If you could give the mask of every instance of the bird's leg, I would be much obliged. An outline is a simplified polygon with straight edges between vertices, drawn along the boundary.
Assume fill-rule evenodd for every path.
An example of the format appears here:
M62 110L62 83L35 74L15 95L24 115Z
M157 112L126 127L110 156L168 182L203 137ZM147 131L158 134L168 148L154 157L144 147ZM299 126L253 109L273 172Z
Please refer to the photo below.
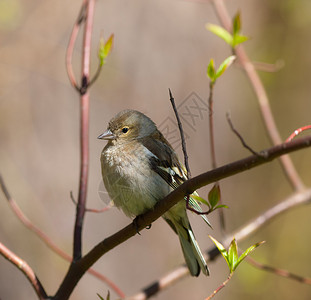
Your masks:
M137 218L136 216L134 220L133 219L133 224L136 230L136 233L139 235L141 235L138 229L138 225Z

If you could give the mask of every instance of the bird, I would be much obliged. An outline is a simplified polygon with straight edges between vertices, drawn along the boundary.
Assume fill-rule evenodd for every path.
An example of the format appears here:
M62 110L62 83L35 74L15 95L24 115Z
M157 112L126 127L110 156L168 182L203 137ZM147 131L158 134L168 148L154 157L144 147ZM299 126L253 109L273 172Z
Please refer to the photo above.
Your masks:
M108 193L115 206L123 211L126 216L133 218L153 208L155 204L188 179L186 170L180 162L176 153L152 120L144 114L136 110L127 109L118 113L110 120L106 131L97 137L108 141L101 153L101 165L103 182ZM186 201L180 201L165 213L162 216L178 236L187 267L192 276L199 276L201 270L204 275L210 275L206 262L193 233L186 211ZM200 205L190 196L190 206L202 212ZM210 224L206 216L202 215L203 218L209 226Z

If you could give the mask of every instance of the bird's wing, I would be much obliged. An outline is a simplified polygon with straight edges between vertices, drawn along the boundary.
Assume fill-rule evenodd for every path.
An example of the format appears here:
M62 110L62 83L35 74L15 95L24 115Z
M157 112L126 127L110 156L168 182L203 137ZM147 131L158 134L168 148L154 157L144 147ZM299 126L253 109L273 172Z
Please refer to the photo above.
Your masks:
M144 146L153 154L149 158L149 163L154 172L161 176L165 182L169 184L173 189L175 189L188 179L187 172L183 166L180 162L176 154L170 145L167 141L158 130L153 138L143 139L141 141ZM190 196L189 199L189 205L194 209L202 213L202 209L197 201ZM206 223L211 227L211 225L207 218L205 214L201 214L201 216ZM192 194L198 195L196 191Z

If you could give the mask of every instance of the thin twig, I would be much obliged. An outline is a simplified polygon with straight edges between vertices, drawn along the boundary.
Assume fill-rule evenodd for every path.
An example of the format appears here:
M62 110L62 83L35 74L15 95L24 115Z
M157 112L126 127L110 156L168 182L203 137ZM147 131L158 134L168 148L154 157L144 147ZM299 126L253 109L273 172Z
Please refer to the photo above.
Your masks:
M1 243L0 244L0 254L24 273L26 277L31 284L37 295L40 300L44 300L48 298L48 297L40 281L34 272L28 264L14 253L6 247Z
M80 29L82 24L86 17L86 13L87 1L84 1L80 10L79 15L76 22L73 27L66 53L66 66L67 72L70 82L75 89L79 92L80 92L80 88L77 83L73 70L72 66L72 62L73 52L76 40Z
M182 149L184 157L184 161L188 179L191 178L191 174L188 160L188 156L186 148L186 144L182 124L180 120L178 112L176 107L175 102L170 89L169 90L170 102L171 102L177 121L180 134L181 137ZM186 197L186 208L198 214L208 214L205 212L202 213L191 207L189 203L190 199L190 195L188 194Z
M300 282L301 283L311 285L311 278L301 276L290 272L286 270L277 268L264 264L260 263L252 258L252 257L247 256L249 257L246 257L246 261L255 267L262 270L275 274L275 275L283 277Z
M169 90L169 94L171 103L176 117L180 134L181 138L183 155L184 155L184 159L185 167L187 171L187 177L190 178L191 178L191 174L189 165L188 161L188 157L186 148L186 144L182 124L180 120L178 112L176 107L175 102L170 89Z
M215 138L214 131L214 120L213 116L214 114L213 105L214 103L213 98L215 82L211 81L210 80L209 89L209 96L208 100L209 108L209 129L210 145L211 159L212 169L214 169L217 167L216 156ZM225 218L224 213L222 209L218 209L218 212L221 229L224 231L225 229ZM219 200L219 204L223 203L221 197ZM215 183L220 186L219 182ZM210 214L210 211L206 212Z
M205 300L209 300L213 298L221 289L225 287L232 277L233 273L230 273L226 280L215 290L213 292L210 296L205 299Z
M247 144L244 139L241 135L234 127L229 113L226 114L226 115L228 123L229 123L231 129L236 135L240 140L244 148L245 148L251 152L253 154L259 156L264 157L264 155L266 154L257 152L254 150L249 146Z
M259 105L262 117L269 137L274 145L280 144L282 143L282 139L278 130L272 113L267 94L263 85L256 71L254 66L248 57L242 45L241 45L235 49L235 53L244 69L250 82L258 100ZM289 156L282 156L280 159L285 174L294 189L298 191L305 188L303 183L293 164L293 163ZM226 30L231 31L232 23L226 7L223 0L212 0L215 10L216 14L219 18L221 22Z
M207 172L192 178L186 181L165 197L156 204L153 209L135 218L135 221L130 224L116 233L108 237L99 243L83 257L71 265L62 283L53 300L62 300L68 298L77 284L84 274L98 259L111 250L125 241L132 237L152 223L187 195L192 193L196 190L211 183L245 171L273 160L284 154L292 152L296 150L306 148L311 146L311 136L297 139L290 142L273 147L265 150L267 156L263 158L253 155L243 159ZM244 232L243 232L234 235L238 241ZM233 237L229 241L226 239L223 243L227 247ZM214 249L212 249L211 255L217 256ZM259 222L266 220L261 215ZM311 191L308 189L309 195L311 198Z
M19 220L23 223L25 227L26 227L37 235L50 249L61 257L68 261L72 260L71 256L66 253L57 246L52 240L52 239L43 232L28 219L22 211L16 202L11 196L3 179L0 173L0 186L8 202L10 207Z
M208 105L209 103L209 131L210 143L211 161L212 167L214 170L217 166L216 159L215 145L214 132L213 109L213 96L214 84L211 80L209 87L210 87L209 91Z
M280 59L279 58L276 62L271 64L267 63L254 61L252 62L257 71L262 71L272 73L274 73L280 71L285 65L285 64L284 60Z
M111 205L110 202L107 206L101 209L85 208L86 213L87 212L98 213L102 213L109 210L111 207ZM72 191L70 191L70 197L72 201L75 204L73 205L77 205L77 202L74 197Z
M90 79L88 86L88 87L92 87L91 86L98 78L101 72L103 66L99 63L95 74L94 75L92 79Z
M18 205L15 200L11 196L1 174L0 175L0 187L5 196L5 197L8 202L10 207L17 217L25 226L27 228L36 234L46 245L50 249L58 255L70 263L72 261L72 257L65 252L56 245L50 237L43 232L28 219ZM108 278L93 269L88 269L90 270L86 271L98 279L104 282L112 289L122 298L123 298L125 294L123 292L119 287Z
M308 130L310 130L311 129L311 125L306 125L308 126L304 126L297 129L286 139L286 142L288 142L292 140L302 132Z
M229 235L222 243L226 247L228 247L234 236L237 240L241 241L248 237L265 225L267 225L271 220L292 209L298 206L309 204L311 201L311 188L301 192L297 192L282 201L261 214L256 218L240 228L240 229ZM142 291L126 299L129 300L146 300L171 286L178 281L189 275L189 269L184 265L178 267L166 275L142 289ZM205 257L207 262L210 262L219 257L220 252L215 246L206 251L207 256Z

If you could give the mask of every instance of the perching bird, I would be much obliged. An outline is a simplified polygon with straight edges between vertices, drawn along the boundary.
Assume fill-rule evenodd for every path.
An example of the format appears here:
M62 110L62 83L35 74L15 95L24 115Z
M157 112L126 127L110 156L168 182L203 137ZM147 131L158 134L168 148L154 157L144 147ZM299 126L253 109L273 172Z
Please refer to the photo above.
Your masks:
M121 208L128 217L135 217L153 208L156 203L167 195L187 179L186 171L180 163L176 154L171 146L158 129L153 121L142 113L134 110L124 110L117 114L109 123L107 130L97 138L109 140L101 154L102 177L107 190L116 207ZM205 275L209 275L208 268L190 225L186 210L186 201L180 201L162 216L178 235L186 263L192 276L198 276L201 270ZM190 205L199 210L200 206L194 199L190 197ZM210 225L207 219L204 215L204 220Z

